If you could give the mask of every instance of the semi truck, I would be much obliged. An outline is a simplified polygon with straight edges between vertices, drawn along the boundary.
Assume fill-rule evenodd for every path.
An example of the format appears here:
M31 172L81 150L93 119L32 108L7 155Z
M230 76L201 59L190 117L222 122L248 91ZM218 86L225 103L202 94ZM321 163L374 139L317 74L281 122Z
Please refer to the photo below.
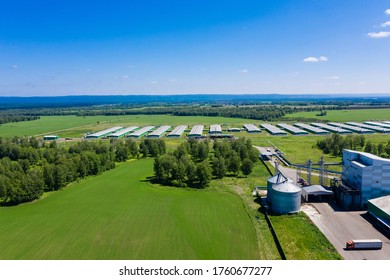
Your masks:
M350 240L346 242L346 249L349 250L365 250L376 249L378 250L382 248L382 241L378 239L362 239L360 240Z

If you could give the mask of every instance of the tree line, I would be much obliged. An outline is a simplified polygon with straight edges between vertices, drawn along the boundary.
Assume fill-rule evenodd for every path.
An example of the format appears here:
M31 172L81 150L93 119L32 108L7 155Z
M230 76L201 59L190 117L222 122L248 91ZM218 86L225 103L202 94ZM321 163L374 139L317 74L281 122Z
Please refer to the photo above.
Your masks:
M316 146L320 149L326 154L331 154L334 156L342 156L342 149L347 149L363 151L369 153L385 158L390 158L390 140L387 142L377 144L377 145L366 139L364 135L352 135L342 136L338 134L333 134L324 139L317 141Z
M210 142L207 140L198 141L191 138L189 141L178 146L173 152L157 156L154 162L154 166L155 180L159 183L166 185L171 185L181 187L204 188L210 183L213 177L219 179L229 174L236 176L241 172L245 175L249 175L253 169L253 165L258 159L258 151L252 147L251 141L246 139L232 140L215 141L212 147L212 151L210 151Z
M40 117L38 116L20 115L0 115L0 124L3 124L13 122L30 121L40 119Z
M68 147L64 145L59 145L54 141L46 144L43 140L34 137L28 138L23 138L16 137L12 138L0 138L0 205L15 205L37 199L46 191L54 191L63 188L70 183L89 176L100 174L115 167L115 162L122 162L132 158L155 156L165 152L165 143L161 140L144 139L139 145L133 139L122 139L112 140L108 142L98 141L83 141L75 143Z

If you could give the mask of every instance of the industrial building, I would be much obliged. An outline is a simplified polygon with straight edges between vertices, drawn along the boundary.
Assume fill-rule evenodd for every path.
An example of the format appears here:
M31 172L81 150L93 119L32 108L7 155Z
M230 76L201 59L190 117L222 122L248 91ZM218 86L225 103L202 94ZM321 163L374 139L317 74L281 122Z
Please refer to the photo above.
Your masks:
M388 128L377 126L360 123L354 122L346 122L346 124L354 126L356 126L360 127L365 128L376 131L376 132L385 133L390 133L390 128Z
M214 125L210 125L209 135L210 134L222 134L222 129L221 125L215 124Z
M168 138L180 138L181 136L187 128L189 126L185 125L180 125L182 126L177 126L174 130L167 135Z
M43 140L48 141L58 140L60 137L56 135L45 135L43 138Z
M231 128L230 129L229 127L228 132L241 132L241 128L237 128L233 127Z
M328 201L333 198L333 191L320 185L309 185L311 186L306 186L302 187L302 198L307 202L317 202Z
M131 132L132 132L138 128L138 126L130 126L132 127L128 127L117 131L116 132L109 135L107 136L110 138L118 138L122 137Z
M341 123L334 122L330 122L327 124L334 126L339 127L352 131L356 133L363 134L371 134L376 133L372 130L370 130L365 128L353 126Z
M385 159L378 156L363 152L344 149L343 152L343 171L341 179L344 187L346 190L344 192L350 191L353 194L349 200L346 195L342 202L346 208L361 208L363 209L367 207L368 200L388 195L390 195L390 159ZM355 205L351 205L349 204L357 204Z
M282 123L280 123L276 125L288 131L294 135L305 135L309 134L308 132L298 128L290 125L288 124Z
M321 127L320 128L334 133L343 134L348 134L353 133L350 131L340 127L336 127L321 123L317 123L315 122L310 124L313 126L317 127Z
M256 126L252 124L244 124L244 126L245 130L249 133L260 133L261 131L261 129Z
M287 134L288 133L284 131L279 128L274 126L275 125L267 124L262 124L260 125L268 131L266 132L268 132L273 135L278 136L286 136Z
M135 131L130 134L127 135L127 137L136 138L142 137L155 128L155 126L147 126L140 128L141 129Z
M85 137L88 139L98 139L106 136L123 128L124 127L117 126L115 127L114 127L104 130L94 133L90 134Z
M202 137L203 132L204 128L204 125L197 125L193 126L189 134L188 133L188 137L193 138Z
M329 134L329 131L324 130L307 124L301 123L295 123L294 126L298 127L305 130L315 134L318 135L322 135Z
M376 225L379 229L383 230L386 234L390 234L390 195L386 196L373 199L368 200L368 212L374 219L374 225Z
M157 129L146 136L148 138L160 138L167 130L171 128L171 126L162 126L158 128Z

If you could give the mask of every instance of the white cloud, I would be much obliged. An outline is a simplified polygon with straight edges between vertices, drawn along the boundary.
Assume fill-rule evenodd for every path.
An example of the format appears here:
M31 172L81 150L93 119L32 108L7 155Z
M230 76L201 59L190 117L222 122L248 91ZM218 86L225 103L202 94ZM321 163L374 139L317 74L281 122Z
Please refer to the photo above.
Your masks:
M246 73L250 72L246 69L242 69L242 70L237 71L240 73Z
M335 75L333 76L326 77L326 79L331 80L335 80L340 79L340 77Z
M176 79L172 78L173 79L169 79L169 82L176 82Z
M150 81L151 84L158 84L158 81Z
M321 62L328 61L328 58L324 56L316 57L314 57L310 56L312 57L308 57L304 59L303 58L303 62L318 62L323 61Z
M378 32L371 32L367 34L368 37L373 38L383 38L388 37L390 36L390 32L386 31L382 31Z
M11 68L16 69L18 69L18 65L12 65Z
M390 9L388 9L384 12L388 15L390 15Z
M124 79L128 79L130 77L127 75L123 75L122 78Z
M386 27L390 26L390 21L387 21L381 24L382 27Z
M318 59L320 60L318 61L328 61L328 58L324 56L320 56Z

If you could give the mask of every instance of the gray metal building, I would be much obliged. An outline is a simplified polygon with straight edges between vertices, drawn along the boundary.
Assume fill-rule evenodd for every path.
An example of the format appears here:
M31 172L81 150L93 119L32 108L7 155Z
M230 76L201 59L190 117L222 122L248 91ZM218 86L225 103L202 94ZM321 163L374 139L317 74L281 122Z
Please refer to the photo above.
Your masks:
M187 128L189 126L185 125L180 125L182 126L177 126L174 130L167 135L168 138L177 138L181 137L181 136Z
M273 186L272 191L272 205L271 205L273 212L282 214L286 214L295 213L299 211L301 206L301 188L289 182L284 182L286 183L277 184Z
M279 128L274 126L275 125L267 124L262 124L260 125L268 131L266 132L268 132L273 135L278 136L286 136L287 134L288 133L284 131Z

